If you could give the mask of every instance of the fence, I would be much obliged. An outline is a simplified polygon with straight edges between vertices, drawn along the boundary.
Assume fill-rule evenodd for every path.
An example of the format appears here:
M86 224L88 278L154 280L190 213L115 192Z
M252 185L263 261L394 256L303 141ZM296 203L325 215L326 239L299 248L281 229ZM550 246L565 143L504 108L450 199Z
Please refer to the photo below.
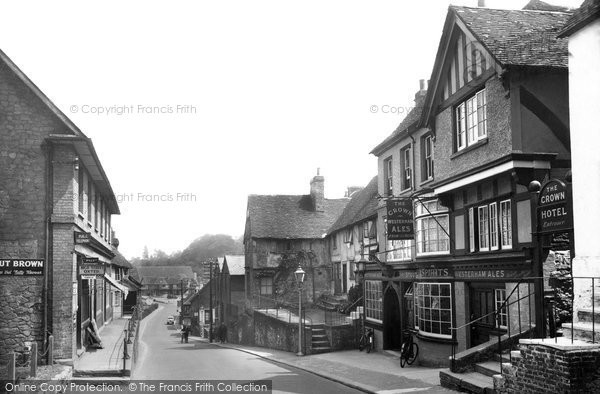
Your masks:
M496 333L498 340L496 351L500 355L504 349L512 347L522 337L536 338L554 338L555 342L564 334L569 334L572 345L575 339L576 321L583 322L583 326L591 328L585 339L595 344L597 337L597 324L600 316L596 316L596 302L600 300L597 287L600 286L600 277L545 276L522 278L507 296L498 308L487 314L474 319L463 325L451 328L452 332L452 339L451 370L455 373L458 369L456 363L457 332L461 330L470 330L474 324L492 317L496 325ZM552 287L543 292L543 301L535 303L535 288L543 283L548 283ZM574 300L574 290L576 286L580 297L576 308ZM568 325L569 329L565 333L557 328L562 323ZM535 315L543 323L537 327ZM512 363L512 354L508 352L509 358ZM522 319L523 315L527 315L527 320ZM516 315L517 321L511 321ZM506 318L506 325L501 324ZM573 314L577 308L577 315ZM522 308L528 308L525 312ZM502 364L502 356L499 360Z
M38 342L32 342L31 345L25 344L22 351L9 353L7 369L7 380L12 382L16 381L20 371L24 372L25 370L28 376L34 378L37 374L37 369L39 362L42 358L46 357L46 365L52 365L54 358L54 337L50 335L46 344L46 349L42 352L38 351Z

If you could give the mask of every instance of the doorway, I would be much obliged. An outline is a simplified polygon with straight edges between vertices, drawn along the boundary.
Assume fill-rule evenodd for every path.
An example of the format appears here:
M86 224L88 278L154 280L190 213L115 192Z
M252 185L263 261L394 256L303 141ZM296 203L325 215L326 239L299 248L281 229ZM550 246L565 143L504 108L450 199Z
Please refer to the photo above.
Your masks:
M393 287L388 287L385 293L383 303L384 312L383 317L383 349L400 350L402 337L401 316L400 305L397 293Z
M498 333L504 332L498 326L495 317L495 288L505 287L500 284L485 284L471 284L471 310L470 321L479 320L471 325L471 347L479 345L497 337Z
M347 294L348 288L347 276L348 272L348 265L347 263L343 263L342 266L342 292L345 294Z

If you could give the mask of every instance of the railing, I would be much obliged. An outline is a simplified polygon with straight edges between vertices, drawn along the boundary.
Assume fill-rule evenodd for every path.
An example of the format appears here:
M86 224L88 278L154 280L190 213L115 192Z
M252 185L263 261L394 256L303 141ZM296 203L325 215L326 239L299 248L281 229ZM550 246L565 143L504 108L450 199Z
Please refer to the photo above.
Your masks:
M324 320L325 324L332 326L347 325L353 324L348 319L358 306L362 306L363 297L360 297L351 304L343 309L343 311L338 311L324 310Z
M473 325L481 321L486 320L493 316L498 342L497 351L500 356L500 364L502 361L503 341L506 347L511 347L517 338L527 335L531 338L553 338L556 343L563 333L557 326L570 320L570 343L574 344L575 334L575 322L581 320L582 324L591 329L588 340L595 344L597 332L596 302L600 300L596 287L600 284L600 278L594 277L554 276L522 278L505 298L500 307L487 314L460 326L451 328L452 332L451 370L456 371L456 357L457 335L460 330L470 330ZM539 296L543 296L543 301L535 300L535 287L547 282L551 285L545 292L540 292ZM574 299L574 289L577 285L579 298L578 304L579 310L575 310ZM501 323L501 317L506 312L506 328ZM523 288L527 284L526 294L522 294ZM541 326L536 325L536 316L538 321L542 322ZM526 311L528 319L521 318ZM509 352L509 358L512 363L512 356ZM510 321L516 317L518 322ZM528 308L524 312L521 308ZM579 316L574 315L579 312Z
M38 342L25 343L21 351L14 351L8 354L7 374L6 379L10 382L16 382L18 377L17 371L19 370L28 369L28 377L35 378L37 374L37 369L40 359L46 357L46 365L52 365L54 361L54 339L52 335L49 335L45 350L41 351L38 351Z

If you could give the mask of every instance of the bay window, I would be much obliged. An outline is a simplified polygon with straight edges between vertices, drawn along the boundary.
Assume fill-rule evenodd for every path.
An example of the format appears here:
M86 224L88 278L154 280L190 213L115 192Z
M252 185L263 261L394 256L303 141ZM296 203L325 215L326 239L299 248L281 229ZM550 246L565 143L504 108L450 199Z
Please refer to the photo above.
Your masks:
M483 251L492 251L502 249L508 249L512 248L512 233L511 204L511 200L504 200L499 203L495 202L475 207L470 207L468 211L469 241L469 248L470 252Z
M451 330L452 322L451 283L414 283L415 321L415 327L423 335L441 338L452 338Z
M447 209L436 199L422 202L415 203L415 211L417 254L442 254L450 252L449 231L449 217Z
M365 284L364 294L365 300L365 319L378 322L382 322L382 281L365 280L364 284Z

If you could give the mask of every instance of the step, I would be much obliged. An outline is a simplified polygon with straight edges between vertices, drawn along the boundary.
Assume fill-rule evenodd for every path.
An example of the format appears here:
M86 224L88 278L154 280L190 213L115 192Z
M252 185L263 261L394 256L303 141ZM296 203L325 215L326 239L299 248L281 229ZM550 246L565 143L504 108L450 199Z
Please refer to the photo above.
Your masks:
M594 309L590 308L583 308L578 310L577 313L578 318L580 322L590 322L590 324L593 320L597 325L600 325L600 307L595 307Z
M493 356L492 360L499 363L502 362L510 362L510 358L509 352L504 352L501 354L495 353Z
M477 363L474 367L475 371L488 376L491 377L497 374L501 374L501 370L500 363L496 361L487 361L485 362Z
M88 378L97 377L117 377L130 376L131 371L127 368L124 372L123 369L110 369L100 370L102 369L94 370L83 370L73 369L73 377L90 377Z
M573 339L579 340L587 342L600 342L600 322L594 324L590 322L579 322L577 323L564 323L561 325L563 334L565 338L571 338L571 327L573 330Z
M329 346L329 342L327 341L312 341L312 347L322 347Z
M329 347L322 346L320 347L311 347L311 353L314 354L318 354L331 352L331 348Z
M478 372L456 373L451 372L448 368L444 370L440 371L440 384L444 387L456 390L467 391L472 393L483 394L492 393L494 392L493 385L493 378Z

